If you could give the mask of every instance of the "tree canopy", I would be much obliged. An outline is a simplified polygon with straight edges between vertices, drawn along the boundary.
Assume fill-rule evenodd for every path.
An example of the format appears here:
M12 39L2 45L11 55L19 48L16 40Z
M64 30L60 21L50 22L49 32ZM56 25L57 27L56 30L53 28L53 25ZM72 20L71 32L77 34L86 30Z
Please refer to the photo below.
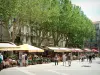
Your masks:
M42 41L46 38L49 39L51 37L53 38L54 42L54 46L58 46L59 41L61 40L66 41L65 47L82 47L84 43L84 41L94 36L95 35L95 31L94 26L92 22L84 13L79 6L74 5L68 0L0 0L0 16L4 21L6 26L9 27L9 21L11 21L11 25L14 26L13 21L14 17L16 20L16 24L17 28L16 30L17 34L18 32L23 25L27 25L27 23L29 27L30 26L32 32L31 33L35 32L36 36L38 37L37 39L39 43L38 46L40 46Z

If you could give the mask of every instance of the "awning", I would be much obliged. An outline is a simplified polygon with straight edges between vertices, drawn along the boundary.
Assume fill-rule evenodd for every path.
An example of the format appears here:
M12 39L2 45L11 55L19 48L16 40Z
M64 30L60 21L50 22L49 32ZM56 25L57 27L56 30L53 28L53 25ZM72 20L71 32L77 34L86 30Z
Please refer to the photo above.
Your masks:
M60 50L64 50L66 52L71 52L71 49L69 48L60 48Z
M48 47L49 50L53 50L55 52L69 52L72 51L68 48L65 48L55 47Z
M92 52L100 52L98 50L94 49L92 49Z
M72 52L83 52L83 50L79 48L72 48L72 50L71 48Z
M33 52L44 52L44 50L31 45L25 44L18 46L21 48L19 50L23 51L22 50L24 51Z
M92 50L88 48L85 48L84 51L87 52L91 52Z
M0 48L3 47L15 47L17 46L13 43L0 43Z
M20 47L0 47L0 51L10 51L19 50Z
M19 47L12 43L0 43L0 51L11 51L19 49Z

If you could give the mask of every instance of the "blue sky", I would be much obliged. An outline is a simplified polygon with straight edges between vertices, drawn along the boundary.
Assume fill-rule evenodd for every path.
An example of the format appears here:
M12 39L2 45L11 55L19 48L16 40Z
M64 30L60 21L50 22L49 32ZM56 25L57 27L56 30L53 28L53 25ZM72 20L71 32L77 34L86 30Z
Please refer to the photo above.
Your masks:
M100 21L100 0L71 0L72 4L74 4L80 6L81 8L87 16L89 18L94 22L96 21Z

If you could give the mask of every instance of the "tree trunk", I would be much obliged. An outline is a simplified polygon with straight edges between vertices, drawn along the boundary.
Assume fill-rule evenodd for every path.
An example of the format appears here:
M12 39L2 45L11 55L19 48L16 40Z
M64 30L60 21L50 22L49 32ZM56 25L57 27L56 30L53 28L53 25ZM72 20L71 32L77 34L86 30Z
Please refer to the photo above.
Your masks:
M54 42L54 46L58 46L58 41L56 39Z
M66 36L66 40L65 47L68 47L68 40Z
M14 22L13 27L12 37L12 41L14 44L15 38L15 33L16 27Z

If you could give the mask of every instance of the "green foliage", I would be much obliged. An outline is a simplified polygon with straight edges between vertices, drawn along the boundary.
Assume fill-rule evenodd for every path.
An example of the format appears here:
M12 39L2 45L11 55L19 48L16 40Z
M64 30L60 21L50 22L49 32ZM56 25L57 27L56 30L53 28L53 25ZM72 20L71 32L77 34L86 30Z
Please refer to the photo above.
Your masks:
M16 5L16 1L18 0L0 0L0 17L2 17L2 20L5 22L9 22L9 19L13 16L15 9Z
M14 60L17 59L18 59L18 58L16 54L12 55L8 57Z

